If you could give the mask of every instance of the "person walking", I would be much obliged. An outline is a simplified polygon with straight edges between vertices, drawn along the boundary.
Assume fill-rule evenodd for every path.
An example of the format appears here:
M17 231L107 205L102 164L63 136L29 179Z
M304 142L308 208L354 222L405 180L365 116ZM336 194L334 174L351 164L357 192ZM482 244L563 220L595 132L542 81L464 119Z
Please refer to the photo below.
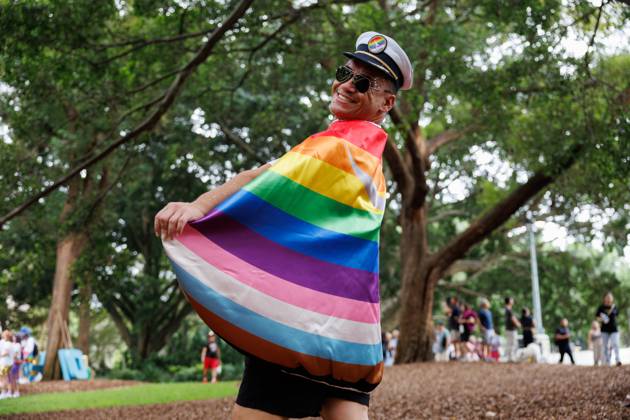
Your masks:
M610 365L612 357L612 351L615 354L617 366L621 366L620 353L619 333L617 323L618 309L614 303L614 299L611 292L607 292L604 296L602 305L599 306L596 312L596 318L601 324L601 328L604 352L604 357L606 365Z
M513 313L514 298L510 297L506 297L505 300L504 316L505 320L505 331L506 345L505 354L508 362L513 362L515 359L515 355L518 345L518 329L521 325L520 322Z
M534 343L535 322L528 307L522 308L522 315L520 320L522 331L523 338L523 342L522 347L526 348L529 344Z
M478 313L480 329L482 336L482 360L488 360L490 357L492 343L495 335L492 314L490 310L490 304L487 298L482 298L480 302L480 309Z
M560 353L560 357L559 364L563 364L564 356L566 354L570 357L571 364L575 364L575 363L570 346L570 340L571 334L568 327L569 323L567 319L563 318L560 323L560 326L556 329L555 336L555 343L558 347Z
M588 335L588 348L593 351L594 362L594 366L603 365L605 360L604 355L604 348L603 343L602 334L599 323L597 321L593 321L590 329Z

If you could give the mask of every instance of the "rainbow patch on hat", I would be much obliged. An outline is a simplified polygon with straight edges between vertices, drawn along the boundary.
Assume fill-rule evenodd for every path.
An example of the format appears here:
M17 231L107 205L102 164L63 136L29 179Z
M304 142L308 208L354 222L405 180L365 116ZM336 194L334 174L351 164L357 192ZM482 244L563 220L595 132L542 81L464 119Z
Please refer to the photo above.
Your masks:
M385 37L381 35L374 35L368 42L368 51L374 54L377 54L385 50L387 46L387 41Z

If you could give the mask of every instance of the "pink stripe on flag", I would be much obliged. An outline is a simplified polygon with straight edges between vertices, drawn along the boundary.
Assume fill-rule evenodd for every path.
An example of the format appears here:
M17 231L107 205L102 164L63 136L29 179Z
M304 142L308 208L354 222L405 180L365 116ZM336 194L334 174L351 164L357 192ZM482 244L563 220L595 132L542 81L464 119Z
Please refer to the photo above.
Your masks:
M175 239L181 243L197 255L221 271L231 276L240 282L270 296L290 304L323 314L343 319L367 323L378 323L380 319L380 312L379 303L370 303L328 294L292 283L270 274L242 260L223 249L193 228L187 225L182 234Z

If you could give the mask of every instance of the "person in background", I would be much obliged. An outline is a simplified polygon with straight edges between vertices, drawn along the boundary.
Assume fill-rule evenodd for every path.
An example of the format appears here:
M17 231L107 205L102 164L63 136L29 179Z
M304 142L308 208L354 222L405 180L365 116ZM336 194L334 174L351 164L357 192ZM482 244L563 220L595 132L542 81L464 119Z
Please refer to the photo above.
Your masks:
M596 319L602 324L601 329L603 342L605 362L609 366L612 358L611 352L614 352L616 358L617 366L621 366L619 345L619 334L616 321L618 314L618 310L614 302L613 294L609 292L604 295L603 304L599 306L596 312Z
M480 302L480 310L478 311L479 323L482 336L482 349L481 347L482 360L487 360L490 356L492 340L495 334L494 332L493 319L488 299L482 298Z
M21 366L23 362L22 357L22 337L19 333L13 335L13 343L12 341L13 349L12 353L13 355L13 362L10 369L8 373L8 380L9 390L12 398L16 398L20 396L19 387L19 383Z
M604 363L604 350L602 337L602 333L600 329L599 323L594 320L588 334L588 348L593 351L594 361L594 366L603 365Z
M450 344L450 335L448 330L446 329L443 321L437 321L435 328L435 339L433 347L433 351L435 356L435 361L449 361L448 349Z
M400 333L399 329L395 328L392 332L391 334L391 338L389 342L389 348L391 355L391 357L394 364L395 362L396 354L399 337Z
M448 326L450 338L454 346L454 357L458 359L461 355L460 348L459 350L461 336L460 331L460 322L461 311L457 297L451 297L447 299L447 304Z
M526 307L522 309L522 315L520 321L522 329L523 339L522 347L526 348L529 344L534 343L534 338L535 322L533 318L529 309Z
M559 363L562 364L564 359L564 355L567 354L569 357L572 364L575 364L570 346L570 338L571 334L568 327L569 323L567 319L563 318L560 323L560 326L556 329L555 336L555 343L558 347L560 354L560 358Z
M35 373L32 371L33 365L36 361L39 351L38 347L35 340L32 336L32 330L24 325L20 330L19 334L20 334L22 338L21 342L22 348L22 362L23 362L21 371L23 375L19 382L22 384L28 383L34 379Z
M473 333L476 326L478 317L476 313L469 304L464 304L464 310L460 318L460 322L464 328L461 336L462 348L462 354L466 354L470 352L470 348L467 344L470 340L471 334Z
M207 384L207 372L209 368L211 371L211 383L217 383L218 370L221 364L220 360L221 354L220 349L217 342L217 338L214 332L210 331L208 334L208 343L202 348L201 359L203 363L203 382Z
M385 338L384 342L386 342L386 351L384 361L384 366L393 366L394 362L393 356L391 350L391 341L393 337L391 331L390 333L389 331L385 333Z
M13 398L14 396L11 391L9 380L9 374L14 362L15 356L15 347L13 341L13 335L11 331L7 329L2 332L2 338L0 341L0 389L1 387L0 399Z
M386 331L382 331L381 334L381 340L383 356L383 360L386 360L389 352L389 339Z
M513 362L515 359L515 353L518 346L518 341L517 330L521 325L518 319L514 315L512 310L514 303L513 297L505 297L505 326L506 348L506 356L508 362Z

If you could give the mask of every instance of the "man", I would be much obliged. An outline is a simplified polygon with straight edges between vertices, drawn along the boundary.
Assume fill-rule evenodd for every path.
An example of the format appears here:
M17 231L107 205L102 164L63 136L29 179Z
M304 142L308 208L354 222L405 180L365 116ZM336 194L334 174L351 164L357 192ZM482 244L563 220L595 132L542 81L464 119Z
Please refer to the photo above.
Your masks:
M609 292L604 295L603 304L599 306L596 312L596 318L601 324L601 332L603 341L604 353L605 364L609 366L612 358L612 353L614 350L617 366L621 366L619 347L619 334L616 319L618 315L618 310L614 302L613 294Z
M459 358L463 353L460 348L461 344L460 341L461 337L460 328L460 323L461 309L457 297L453 296L448 298L447 301L448 324L450 339L454 346L454 353L453 355L455 359Z
M380 160L387 136L380 125L394 105L397 90L410 88L413 77L411 64L406 54L392 38L373 32L366 32L358 38L355 51L343 54L350 59L336 71L330 110L336 119L325 132L311 136L278 161L241 173L225 184L189 203L170 203L155 216L155 233L161 236L184 292L200 315L222 338L254 357L249 357L233 413L233 419L264 419L317 416L327 419L366 419L368 414L369 391L378 384L382 375L382 350L379 324L348 323L378 314L378 283L348 282L339 273L346 273L348 279L357 274L345 266L362 264L361 259L343 254L344 247L328 246L325 241L331 235L350 246L360 243L370 248L361 258L377 261L378 243L370 241L378 232L384 208L384 185ZM294 180L291 192L275 197L277 218L287 221L285 234L264 224L277 221L269 217L262 225L258 219L268 206L256 198L275 194L274 181ZM232 277L242 282L224 283L229 292L238 287L248 292L229 295L239 306L209 289L214 287L212 276L201 282L195 276L204 277L202 258L212 259L210 270L216 270L217 279ZM237 218L259 233L247 236L250 240L235 241L235 235L222 235L222 231L240 228L230 218ZM300 298L303 294L322 300L300 299L297 306L286 306L286 311L295 313L274 324L269 319L282 316L282 302ZM314 272L327 266L321 259L334 260L337 268L327 276L312 277ZM286 216L303 208L313 225ZM320 313L329 313L333 322L310 323L303 320L322 319ZM228 266L215 255L227 249L224 260L236 260L235 266ZM257 201L257 207L247 214L245 200ZM270 281L287 286L287 291L269 288ZM328 339L328 336L354 338L360 343ZM193 252L196 242L215 246L210 252L203 246ZM361 299L345 299L345 295L367 292ZM269 305L264 306L246 297L250 293ZM309 266L304 270L294 264L299 259ZM240 315L240 308L249 305L255 308ZM317 230L316 223L328 226L329 230ZM351 312L352 307L364 307L370 310ZM277 296L276 304L270 304L269 294ZM297 313L302 308L310 308L311 312ZM347 223L351 216L360 224ZM356 335L365 330L371 337ZM218 302L218 308L203 301ZM379 360L370 357L372 348ZM198 265L190 264L202 255ZM337 236L340 230L350 234ZM295 325L288 331L285 324ZM285 246L278 249L276 242ZM367 376L356 376L365 371Z
M515 359L515 353L518 346L518 329L521 325L519 320L514 315L512 310L514 303L513 297L505 297L505 325L506 347L506 356L508 362L513 362Z
M490 306L488 299L482 298L480 302L480 309L478 315L480 325L480 329L482 334L482 355L484 360L489 358L490 354L490 349L491 345L494 335L493 320L491 311L489 310Z

